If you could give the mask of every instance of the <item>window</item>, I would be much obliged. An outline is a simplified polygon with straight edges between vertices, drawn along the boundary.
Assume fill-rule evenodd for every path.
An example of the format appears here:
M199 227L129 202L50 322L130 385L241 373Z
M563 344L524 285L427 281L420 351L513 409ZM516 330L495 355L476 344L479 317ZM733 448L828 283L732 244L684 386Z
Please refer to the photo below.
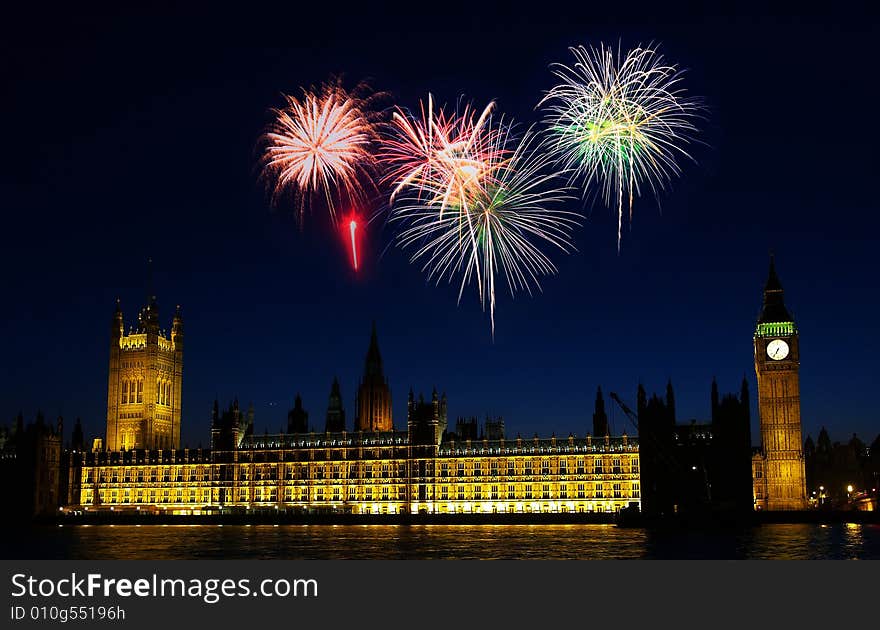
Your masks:
M551 497L550 496L550 487L548 484L544 484L542 490L542 497L546 499Z
M138 380L137 383L137 403L142 403L143 401L143 380Z
M596 458L594 461L594 474L602 474L603 472L603 463L601 458Z
M577 461L577 474L581 474L581 475L585 473L584 464L584 460L579 458Z
M635 457L634 456L631 463L632 473L637 474L639 473L639 459Z
M498 486L496 485L492 485L491 488L491 499L498 499Z
M508 461L507 469L507 473L510 477L515 475L515 465L513 460L509 460L511 461Z
M621 474L621 460L619 459L614 459L613 462L613 468L612 470L613 474Z
M613 486L614 498L621 498L622 495L621 490L621 484L616 482Z
M122 394L121 404L127 404L128 402L128 381L124 381L123 383Z
M560 497L564 499L568 497L568 493L567 486L563 483L560 487Z

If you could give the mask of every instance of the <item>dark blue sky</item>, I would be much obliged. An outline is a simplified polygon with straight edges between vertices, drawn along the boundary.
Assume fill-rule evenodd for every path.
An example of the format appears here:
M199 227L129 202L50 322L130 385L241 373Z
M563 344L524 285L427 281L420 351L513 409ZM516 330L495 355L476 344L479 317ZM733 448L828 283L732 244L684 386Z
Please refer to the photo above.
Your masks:
M151 256L163 325L169 327L174 304L181 303L186 326L183 441L206 445L212 399L254 401L258 431L281 428L296 392L321 428L331 381L338 374L351 424L354 394L374 318L394 398L395 425L404 426L407 389L447 391L450 416L503 415L511 434L588 432L596 386L634 403L637 383L659 392L673 379L680 421L709 418L709 385L715 375L722 391L736 391L744 374L756 398L751 338L771 249L801 334L802 417L806 434L827 426L834 440L856 433L871 441L879 432L877 393L878 229L875 17L864 12L828 14L711 15L701 9L636 11L624 17L536 5L533 12L473 3L432 16L416 10L380 13L364 2L357 11L329 10L324 14L257 12L249 15L190 13L26 16L8 22L4 65L2 197L5 235L2 252L4 355L0 413L7 422L19 411L83 418L88 438L104 432L109 325L117 295L130 323L145 298L145 260ZM323 213L311 213L300 233L290 212L271 212L254 177L254 143L279 95L343 72L350 84L364 77L408 107L429 91L448 102L463 94L479 103L495 98L500 110L526 124L538 119L532 108L553 82L548 63L567 60L567 46L620 40L624 46L659 40L667 57L689 69L685 85L706 100L710 114L696 159L661 200L641 198L618 256L615 212L597 204L576 236L577 253L555 257L560 273L543 281L542 295L499 295L494 343L473 290L456 306L456 288L429 284L399 249L387 248L391 233L373 229L363 271L354 277ZM632 429L616 408L611 419L615 430Z

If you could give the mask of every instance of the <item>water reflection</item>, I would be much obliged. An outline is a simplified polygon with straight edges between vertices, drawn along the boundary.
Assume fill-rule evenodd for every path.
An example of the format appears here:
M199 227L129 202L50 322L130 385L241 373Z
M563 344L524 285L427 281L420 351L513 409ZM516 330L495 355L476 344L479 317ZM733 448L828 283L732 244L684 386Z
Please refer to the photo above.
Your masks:
M2 544L2 558L145 559L251 558L256 559L453 559L635 559L639 558L730 559L880 559L880 525L772 524L738 530L710 531L663 531L619 528L609 525L262 525L69 526L34 530L14 541L7 536Z

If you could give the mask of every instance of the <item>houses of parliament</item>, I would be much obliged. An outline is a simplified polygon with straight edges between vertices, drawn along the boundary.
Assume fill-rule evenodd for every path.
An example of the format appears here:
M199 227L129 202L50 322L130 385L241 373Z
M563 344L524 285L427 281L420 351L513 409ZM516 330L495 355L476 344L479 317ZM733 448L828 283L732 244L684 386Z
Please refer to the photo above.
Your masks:
M56 493L63 510L84 513L111 511L192 515L273 510L298 513L389 514L612 513L628 509L659 516L710 506L739 510L798 510L807 507L800 420L798 330L784 303L782 287L772 259L753 339L760 427L760 447L751 446L749 387L744 379L737 393L721 396L714 380L710 388L711 420L677 424L672 383L661 398L638 386L635 412L613 392L610 397L634 423L634 435L610 435L603 391L596 391L591 430L582 435L510 437L502 419L487 420L481 428L475 419L458 418L453 427L447 420L447 396L434 391L426 398L409 390L405 423L392 418L392 394L383 366L377 330L373 325L353 408L353 422L347 422L340 382L332 381L322 431L315 431L299 395L287 417L287 431L275 434L255 434L253 408L241 409L237 400L222 406L216 400L211 415L210 449L190 449L179 444L182 413L183 320L179 306L171 321L170 335L161 330L159 305L153 296L139 312L136 325L125 332L123 312L118 304L111 324L106 434L87 449L75 434L61 474L67 486Z

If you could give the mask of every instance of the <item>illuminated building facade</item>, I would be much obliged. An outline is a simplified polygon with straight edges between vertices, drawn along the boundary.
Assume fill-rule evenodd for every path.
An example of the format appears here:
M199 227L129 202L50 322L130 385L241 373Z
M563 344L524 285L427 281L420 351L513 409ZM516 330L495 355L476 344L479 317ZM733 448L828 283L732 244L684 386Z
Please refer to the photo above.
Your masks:
M330 431L344 421L338 383L331 389L326 433L303 432L306 422L300 401L292 413L289 433L254 436L252 409L243 415L236 400L223 414L215 401L212 417L212 449L148 448L119 448L120 442L111 440L108 426L108 443L118 447L77 454L71 462L72 483L69 504L74 509L204 514L222 511L271 510L315 513L386 514L614 512L641 502L638 441L624 436L505 439L503 421L488 421L483 439L447 432L447 400L434 391L429 402L410 393L406 431L391 429L390 394L384 375L374 326L358 395L356 427L385 427L389 430Z
M802 510L807 508L805 474L800 409L799 376L799 336L794 320L785 306L782 286L775 269L774 261L771 255L769 274L764 293L763 306L757 322L754 338L754 356L758 387L758 403L760 419L761 448L752 458L755 509L778 510Z
M139 314L137 327L125 334L123 315L118 303L111 327L106 436L106 446L109 450L152 449L178 449L180 444L181 399L183 344L183 325L179 307L173 318L170 337L160 329L158 307L155 297L151 297Z
M72 504L89 509L142 510L192 514L216 512L221 509L276 509L290 511L366 514L421 513L574 512L611 512L640 503L638 446L630 438L564 438L461 441L421 444L412 441L413 433L400 431L379 433L282 434L247 438L239 449L224 451L186 450L93 452L85 454L77 466L81 481L79 497L72 497Z

